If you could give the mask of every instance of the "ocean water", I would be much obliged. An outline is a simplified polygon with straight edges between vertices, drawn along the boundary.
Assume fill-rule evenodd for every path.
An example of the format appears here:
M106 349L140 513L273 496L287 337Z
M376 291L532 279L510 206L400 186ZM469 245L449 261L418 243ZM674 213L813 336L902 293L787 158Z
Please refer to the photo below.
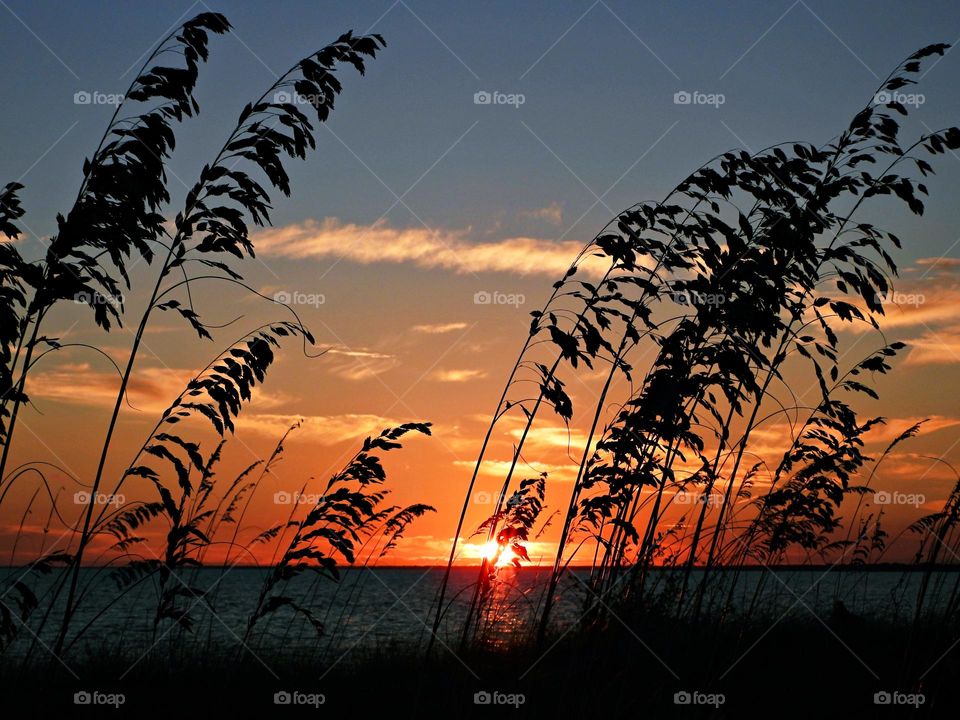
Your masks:
M422 646L429 638L435 600L443 575L443 568L376 568L343 570L339 583L307 572L272 593L292 600L324 628L321 634L307 616L284 605L248 629L248 620L256 606L268 571L250 567L192 569L169 579L167 587L192 588L198 595L183 594L177 607L188 612L192 628L188 631L167 620L154 624L160 585L153 577L121 592L109 569L83 568L79 582L84 594L72 624L73 632L67 654L82 656L86 653L135 659L154 649L189 655L192 649L244 647L254 653L269 653L310 660L338 657L349 651ZM716 596L730 597L735 608L778 615L815 613L826 618L839 599L848 612L875 617L909 616L924 578L921 572L834 569L802 569L754 570L739 574L732 590L733 573L717 572L713 575L726 585ZM504 643L531 629L541 603L548 572L539 568L501 569L486 631L489 641ZM457 568L452 572L439 641L455 644L478 578L476 568ZM51 575L36 587L41 607L32 614L30 632L21 632L8 653L19 654L52 643L63 599L55 600L47 628L39 626L57 577ZM581 619L587 595L585 570L572 570L561 585L552 619L555 629L564 630ZM927 588L928 603L944 603L960 581L959 571L934 572ZM651 591L660 592L676 578L675 571L659 570L651 574ZM22 571L9 567L0 571L4 587Z

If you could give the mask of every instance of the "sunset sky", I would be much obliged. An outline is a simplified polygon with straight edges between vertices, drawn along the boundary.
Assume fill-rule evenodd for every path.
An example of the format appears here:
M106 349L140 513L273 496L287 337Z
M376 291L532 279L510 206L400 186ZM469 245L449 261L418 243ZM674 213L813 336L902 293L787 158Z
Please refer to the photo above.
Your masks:
M925 44L960 41L960 6L947 3L896 4L883 2L630 3L610 1L460 4L408 0L347 3L275 2L267 8L243 2L85 5L3 0L0 4L0 58L7 72L0 183L23 182L22 254L40 258L60 212L67 212L78 188L83 159L92 153L114 107L74 102L75 93L122 93L160 35L192 15L211 10L226 13L235 32L214 38L196 93L202 113L178 128L177 150L169 167L173 217L203 163L211 161L244 103L260 95L290 65L348 30L382 33L388 45L362 78L348 68L339 73L345 87L330 121L317 131L318 149L305 162L289 163L293 197L275 197L274 226L254 234L258 257L236 266L261 294L288 298L327 354L311 360L290 342L229 440L220 475L226 478L268 452L291 423L303 419L281 463L259 491L246 520L251 537L290 511L274 503L274 492L315 488L348 458L366 435L398 422L431 421L433 438L413 438L386 460L396 503L428 502L439 510L413 526L390 562L423 565L444 560L482 436L535 311L581 247L621 208L661 197L699 164L731 148L754 150L788 139L824 144L842 130L897 62ZM876 488L924 495L921 507L890 507L889 532L942 505L956 478L926 455L960 464L960 316L960 156L937 156L926 214L918 219L894 202L878 201L863 216L903 237L901 306L889 306L886 337L910 344L891 376L877 380L882 400L861 409L890 419L867 449L876 451L912 422L931 417L927 430L882 467ZM28 460L47 460L79 479L92 477L118 383L109 361L85 348L67 348L38 363L27 387L32 402L15 437L11 467ZM280 314L270 303L212 284L194 297L210 325L224 325L211 344L176 319L157 312L148 330L110 467L119 473L184 383L235 337ZM525 452L527 474L548 471L548 513L565 505L589 416L576 414L569 435L560 422L540 424ZM903 125L909 137L960 123L960 51L930 63L918 91L924 98ZM104 335L85 306L60 307L45 329L64 343L90 343L124 363L145 296L130 294L124 326ZM496 491L520 423L509 419L498 427L477 491ZM7 553L37 482L25 476L14 489L0 514L0 552ZM38 498L16 558L35 554L50 505ZM576 406L588 407L604 381L600 371L570 382ZM880 346L876 335L850 332L851 361ZM78 488L65 473L51 469L47 479L69 499ZM756 437L774 453L787 428L770 425ZM793 392L810 400L817 390L812 378L797 372ZM723 97L713 104L676 104L681 92ZM490 510L480 496L465 524L470 533ZM516 96L513 104L476 103L477 92ZM155 271L141 262L132 273L135 288L153 280ZM532 546L534 560L552 550L550 531ZM909 559L915 546L906 540L894 559ZM641 368L651 349L640 347L631 362Z

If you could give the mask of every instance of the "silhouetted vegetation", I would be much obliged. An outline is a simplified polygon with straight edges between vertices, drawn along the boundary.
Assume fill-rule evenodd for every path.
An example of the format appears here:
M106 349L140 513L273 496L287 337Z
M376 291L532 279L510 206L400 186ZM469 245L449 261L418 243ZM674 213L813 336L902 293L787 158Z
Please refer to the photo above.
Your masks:
M931 158L960 148L960 130L952 127L903 141L897 117L909 111L896 97L946 45L930 45L901 62L841 134L823 146L793 141L754 152L728 151L691 173L662 199L625 209L585 246L533 319L480 448L425 632L427 646L394 647L338 665L331 638L348 626L366 574L342 584L344 566L363 571L387 556L414 520L435 509L428 504L392 505L382 457L410 433L431 435L430 423L409 422L372 435L309 503L297 503L245 545L238 540L250 502L283 453L294 423L269 455L228 480L217 473L242 411L265 380L283 343L293 342L309 355L317 341L293 309L227 343L168 406L118 478L106 471L144 335L157 311L180 317L201 342L214 340L190 289L198 283L225 283L273 303L245 283L240 268L256 252L249 227L269 225L274 194L291 192L285 164L315 149L316 124L326 122L343 87L336 72L348 64L361 73L384 45L383 37L346 35L297 62L241 112L233 128L174 211L165 170L182 124L200 112L194 91L210 38L232 30L223 15L204 12L170 33L148 57L82 171L80 188L40 262L26 262L17 250L20 184L6 184L0 195L0 303L0 507L16 482L37 482L30 504L50 502L47 524L65 527L65 538L4 578L0 591L0 677L12 682L66 655L84 660L93 676L104 676L142 651L131 684L169 677L186 686L206 674L233 691L255 681L263 657L309 684L319 666L346 687L353 673L390 677L383 690L404 688L421 702L462 702L477 689L471 677L450 671L452 645L465 668L475 665L558 710L674 713L674 667L702 689L729 687L728 669L747 656L741 676L800 675L806 655L825 651L795 619L773 630L777 644L796 643L796 653L749 652L779 621L768 600L773 568L791 563L881 565L888 542L881 515L862 501L881 462L922 429L922 422L902 431L876 459L865 454L865 437L885 419L862 413L855 400L878 399L871 377L888 373L904 345L883 336L884 297L893 290L900 238L862 218L867 200L888 196L921 216ZM127 322L134 328L93 477L79 518L64 518L42 462L7 467L37 358L69 347L41 330L53 307L67 301L84 303L104 334ZM911 585L896 596L905 606L887 618L863 617L837 594L828 629L853 648L824 684L845 686L861 707L878 688L870 677L849 679L857 660L901 678L900 687L942 697L956 662L925 672L951 642L938 628L957 629L960 575L941 572L959 552L960 476L945 506L909 527L919 539ZM471 498L495 430L505 417L521 418L521 431L490 515L474 532L496 548L466 588L449 589ZM227 547L220 578L256 546L273 548L242 631L225 647L195 610L230 601L197 573L217 544ZM546 507L551 485L547 474L519 478L531 432L558 419L568 427L576 415L588 428L575 479L558 510ZM155 589L150 638L123 651L96 641L97 622L146 583ZM552 525L559 531L559 548L536 593L516 595L501 564L529 564L527 545ZM567 390L577 373L603 371L604 385L593 406L577 409ZM151 268L145 310L131 320L123 303L137 262ZM773 463L756 451L758 431L778 422L789 428ZM874 349L850 362L841 331L856 325L870 328ZM784 376L803 369L819 393L813 406L800 402ZM110 572L116 595L79 619L102 573ZM575 596L581 612L573 627L556 626L560 596ZM307 627L311 654L284 654L284 642ZM104 505L135 482L151 499ZM630 356L644 342L657 347L652 363L635 368ZM90 544L109 539L110 561L97 571ZM744 577L758 568L765 570L743 599ZM628 633L657 648L641 658ZM513 619L506 647L498 630L507 614ZM601 277L584 279L586 263L603 265ZM161 547L146 537L162 527ZM747 687L736 680L742 709ZM332 598L317 589L336 585Z
M538 421L571 423L575 409L566 389L575 373L605 368L606 383L594 406L588 409L589 433L563 516L559 547L544 595L529 617L537 645L549 647L551 614L559 587L572 566L589 566L588 578L572 585L583 595L585 623L602 625L655 601L673 622L696 622L707 617L739 622L763 609L765 576L745 613L732 602L742 568L798 561L829 563L882 561L886 536L879 514L858 503L852 517L838 514L846 499L867 494L877 466L901 443L918 433L922 422L902 432L876 460L863 453L865 435L885 418L860 416L851 398L878 398L869 377L888 372L903 343L887 341L882 334L883 300L893 289L900 238L860 218L870 197L893 196L920 216L932 167L924 158L960 148L960 129L946 128L904 143L896 116L909 112L896 98L898 89L912 85L925 60L944 54L947 45L930 45L900 63L838 138L821 147L805 142L782 143L755 153L727 152L698 169L658 202L627 208L585 247L533 320L480 451L455 537L459 536L494 427L511 413L519 416L523 425L491 517L482 527L505 548L513 541L507 520L516 467L535 461L524 448ZM930 569L954 547L954 495L943 509L911 527L922 536L917 562ZM465 645L479 622L498 570L484 559L464 626ZM880 343L860 361L847 362L840 331L857 323L870 327ZM757 429L779 421L789 427L776 465L751 450ZM821 398L813 407L800 404L783 375L805 362ZM926 608L928 580L923 581L914 613L951 621L957 588L951 588L948 606ZM640 376L628 356L642 341L655 343L656 357ZM600 280L578 280L584 263L605 264ZM446 609L446 582L440 587L433 628L438 632ZM667 583L653 568L675 568ZM608 420L603 416L611 403L620 409ZM627 397L611 395L619 386L628 388ZM677 521L676 505L687 507Z
M282 440L269 460L252 465L221 493L214 473L242 408L265 378L282 340L299 339L306 349L316 341L291 307L285 308L291 317L251 330L215 356L172 402L120 477L112 481L104 472L147 324L155 311L175 313L203 340L213 339L192 299L191 287L202 282L226 282L257 295L229 260L255 256L248 226L270 223L271 189L290 194L285 160L305 157L315 146L315 123L326 122L342 89L335 70L346 63L360 72L385 44L381 37L348 34L296 63L242 111L222 147L202 169L170 227L164 223L170 200L165 164L175 147L175 125L200 112L194 93L201 63L208 59L208 35L230 32L228 20L218 13L202 13L173 31L156 46L119 104L93 156L84 162L82 183L73 207L58 219L58 230L41 262L26 263L13 243L0 246L3 290L2 453L0 504L18 479L34 474L47 490L57 519L61 517L41 463L29 463L5 474L19 411L29 400L24 389L37 352L52 352L66 346L39 331L53 305L67 300L86 304L105 333L124 321L123 289L130 289L129 265L141 262L157 268L149 300L136 325L99 460L79 522L67 521L68 543L37 558L4 589L11 597L0 606L0 639L4 648L27 626L37 641L55 622L54 654L66 652L91 629L99 615L79 630L72 623L85 594L80 571L92 540L107 537L125 565L114 560L118 599L147 579L156 579L158 595L153 635L170 622L188 631L194 624L191 607L210 600L205 590L182 581L184 571L202 566L205 552L231 524L238 524L260 482L248 480L258 464L266 470L282 455ZM404 508L384 505L387 489L367 490L387 480L375 451L400 447L398 439L409 430L429 434L429 424L414 423L387 430L366 442L349 466L329 481L326 492L300 519L296 503L288 520L258 535L254 543L288 543L250 617L249 628L283 606L312 617L306 607L279 593L286 580L308 568L337 579L337 562L355 563L358 544L378 532L386 536L379 555L388 553L409 522L433 508L419 504ZM9 184L0 196L0 229L11 240L19 235L19 184ZM97 498L109 481L113 498L132 480L151 485L157 500L98 505ZM153 522L167 525L164 547L144 552L143 529ZM35 594L30 577L50 574L54 566L65 566L41 598ZM207 453L197 438L212 430L215 441ZM182 66L158 64L171 55L181 58ZM25 653L28 663L37 643Z

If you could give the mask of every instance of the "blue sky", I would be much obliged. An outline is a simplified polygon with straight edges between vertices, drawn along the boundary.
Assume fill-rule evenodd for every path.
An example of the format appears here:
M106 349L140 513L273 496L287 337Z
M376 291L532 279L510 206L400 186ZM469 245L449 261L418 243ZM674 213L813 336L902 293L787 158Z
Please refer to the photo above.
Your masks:
M214 39L198 91L203 113L183 129L172 172L191 182L199 161L218 146L243 102L258 95L283 69L348 28L381 32L390 45L363 81L347 75L347 90L327 131L320 131L320 158L294 168L294 198L278 203L277 224L333 215L357 224L374 221L427 172L386 218L392 225L467 228L478 238L500 233L588 239L619 207L659 196L686 172L720 151L796 138L827 141L870 96L881 77L906 54L929 42L953 42L960 34L960 6L951 3L835 2L626 3L622 2L492 2L465 4L416 0L369 2L84 3L72 5L6 0L0 10L0 56L6 68L7 112L0 121L5 142L0 165L5 182L23 176L31 230L50 233L53 213L66 207L75 191L82 159L94 146L112 108L73 105L76 91L122 92L145 51L176 21L209 8L226 13L236 29L233 35ZM925 103L908 123L920 133L960 115L955 79L960 56L950 53L924 77ZM939 254L948 248L956 218L949 197L936 200L915 255ZM524 94L521 107L474 105L473 94L481 90ZM681 90L724 94L721 107L674 105L673 94ZM557 204L565 221L544 229L523 212ZM960 178L960 160L941 164L944 175Z

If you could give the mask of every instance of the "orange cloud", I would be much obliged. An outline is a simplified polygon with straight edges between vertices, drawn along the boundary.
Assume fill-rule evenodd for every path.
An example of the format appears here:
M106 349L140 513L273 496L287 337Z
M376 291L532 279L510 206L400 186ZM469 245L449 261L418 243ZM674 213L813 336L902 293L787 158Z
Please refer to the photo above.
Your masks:
M443 334L459 330L466 329L468 325L464 322L453 322L455 323L433 324L427 324L415 325L410 329L414 332L425 334Z
M291 440L309 440L312 444L333 445L345 441L357 442L386 428L398 426L402 422L394 418L370 414L347 414L324 416L301 416L286 414L258 413L248 413L243 415L240 424L242 431L266 435L272 438L279 438L295 421L300 420L302 426L291 434Z
M115 372L92 370L90 363L64 363L53 368L37 372L30 376L27 391L32 400L44 399L77 405L107 408L113 408L120 385L120 376ZM197 371L192 369L143 366L138 368L131 377L127 387L127 408L152 414L158 414L166 410L169 406L195 376ZM275 407L289 401L289 397L279 394L268 394L260 387L251 402L253 406L263 409Z
M258 251L267 255L297 259L308 258L342 258L363 264L378 263L411 263L426 269L445 269L461 274L484 272L499 272L525 275L534 274L556 277L564 273L584 246L578 241L554 241L524 237L507 238L492 242L473 242L469 240L469 230L429 230L425 228L392 228L383 219L367 226L343 222L336 218L327 218L319 222L312 220L259 232L253 240Z
M439 382L460 383L483 378L487 375L486 371L475 369L450 369L446 370L437 370L432 373L432 377Z
M118 373L92 370L90 363L68 363L31 374L28 384L27 393L33 400L46 399L70 404L101 407L113 407L121 383ZM193 370L153 367L142 367L130 380L127 394L129 402L136 410L158 413L164 411L195 374Z
M919 337L909 340L910 352L904 364L906 366L913 366L933 364L954 364L960 361L960 325L953 326L937 330L929 329Z
M884 443L889 443L911 426L923 420L927 420L921 427L919 436L924 436L940 430L960 425L960 418L949 417L937 415L933 415L925 417L903 417L887 418L887 422L883 425L876 426L872 429L867 437L869 442Z
M553 464L538 462L522 462L518 462L513 474L514 479L534 477L542 472L548 472L548 488L551 481L562 481L566 482L573 481L577 474L579 467L576 463L560 464ZM501 479L505 478L511 467L511 460L484 460L479 473L486 476L493 476ZM457 460L452 463L456 466L472 470L475 466L475 461L469 460Z
M353 381L369 380L399 365L400 361L396 356L362 348L334 347L327 351L327 355L332 356L327 367L328 371L338 377Z

